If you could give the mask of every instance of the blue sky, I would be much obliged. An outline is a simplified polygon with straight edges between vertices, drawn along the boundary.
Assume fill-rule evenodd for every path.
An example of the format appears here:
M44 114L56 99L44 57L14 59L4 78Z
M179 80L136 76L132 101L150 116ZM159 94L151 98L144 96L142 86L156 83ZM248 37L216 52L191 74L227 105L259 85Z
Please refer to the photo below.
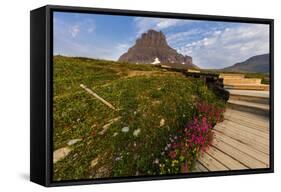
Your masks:
M105 15L78 13L54 12L54 55L59 54L69 56L79 56L104 59L112 60L116 60L134 44L136 39L143 33L150 29L160 30L165 34L169 45L182 54L192 56L194 65L195 64L201 68L222 68L247 59L252 56L260 54L269 53L269 25L261 24L253 24L226 22L205 21L173 19L125 16Z

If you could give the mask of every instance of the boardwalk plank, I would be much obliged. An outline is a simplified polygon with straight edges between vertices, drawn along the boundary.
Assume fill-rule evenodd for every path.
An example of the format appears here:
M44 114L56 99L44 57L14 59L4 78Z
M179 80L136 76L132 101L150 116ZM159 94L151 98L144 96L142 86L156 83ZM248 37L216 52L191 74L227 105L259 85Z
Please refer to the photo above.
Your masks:
M268 128L269 120L263 120L258 116L251 116L253 115L249 116L241 115L240 113L234 112L226 112L224 115L225 118L233 119L238 120L242 120L243 122L247 122L252 124L256 126L262 127L266 128L267 126Z
M247 112L240 111L233 109L228 108L225 112L224 115L228 115L242 117L247 120L250 121L253 119L255 119L257 120L252 123L257 122L257 124L261 123L265 123L269 121L268 118L268 117L260 115L254 114Z
M240 150L258 160L261 161L266 164L269 164L269 154L268 156L269 151L266 152L268 153L264 153L256 149L238 141L227 136L222 133L215 131L215 137L218 141L222 141Z
M244 131L254 135L258 137L261 137L267 140L268 140L269 136L269 133L268 132L264 132L257 129L255 129L251 127L246 126L232 121L226 120L225 120L223 124L218 124L229 129L236 131Z
M210 171L215 171L230 170L222 164L211 156L209 154L205 153L204 154L201 158L200 157L198 161L205 167Z
M226 115L225 120L227 120L241 125L246 126L250 128L256 129L265 133L269 133L269 122L265 125L260 125L262 124L258 125L254 124L248 121L243 120L243 118L227 117Z
M212 145L219 149L219 150L223 151L227 154L233 158L237 160L246 166L250 168L266 168L267 166L266 164L254 158L246 153L245 153L230 145L220 140L217 140L217 138L214 138L215 142Z
M193 171L191 172L208 172L209 170L205 167L204 167L198 160L195 165L195 167Z
M228 155L218 149L214 147L211 147L207 152L207 153L218 161L226 167L230 169L231 170L237 170L246 169L249 167L247 167L238 161L234 159Z
M238 131L236 129L235 131L233 127L229 128L226 128L221 125L217 125L215 129L216 130L221 132L230 137L240 141L241 142L252 146L255 147L255 146L260 149L267 149L269 145L269 140L261 137L253 136L253 135L242 130Z

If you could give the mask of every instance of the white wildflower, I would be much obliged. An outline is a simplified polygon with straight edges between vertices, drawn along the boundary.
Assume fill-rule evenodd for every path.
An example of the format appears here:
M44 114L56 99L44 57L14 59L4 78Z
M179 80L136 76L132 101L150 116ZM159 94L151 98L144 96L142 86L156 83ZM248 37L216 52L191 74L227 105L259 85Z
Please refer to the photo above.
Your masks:
M160 127L162 127L165 123L165 119L161 119L160 122Z
M129 127L123 127L121 131L126 133L127 132L129 131Z
M157 157L154 161L155 164L159 164L159 159Z
M141 130L142 129L136 129L135 131L134 129L133 135L137 137L139 134Z

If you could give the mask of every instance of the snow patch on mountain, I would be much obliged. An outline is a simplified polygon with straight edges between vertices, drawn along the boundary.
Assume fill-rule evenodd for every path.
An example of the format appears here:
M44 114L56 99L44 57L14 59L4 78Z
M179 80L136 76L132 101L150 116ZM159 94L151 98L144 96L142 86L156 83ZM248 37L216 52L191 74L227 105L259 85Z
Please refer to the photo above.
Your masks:
M157 56L151 64L157 64L161 63L159 59L158 58Z

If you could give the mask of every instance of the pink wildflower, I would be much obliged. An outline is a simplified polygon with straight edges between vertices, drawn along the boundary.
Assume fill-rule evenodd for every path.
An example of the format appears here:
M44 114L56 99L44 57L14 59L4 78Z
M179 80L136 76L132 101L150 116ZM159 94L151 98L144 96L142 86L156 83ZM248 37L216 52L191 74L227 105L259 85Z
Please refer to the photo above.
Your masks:
M176 152L175 151L171 151L170 150L169 155L172 159L175 159L176 157Z

